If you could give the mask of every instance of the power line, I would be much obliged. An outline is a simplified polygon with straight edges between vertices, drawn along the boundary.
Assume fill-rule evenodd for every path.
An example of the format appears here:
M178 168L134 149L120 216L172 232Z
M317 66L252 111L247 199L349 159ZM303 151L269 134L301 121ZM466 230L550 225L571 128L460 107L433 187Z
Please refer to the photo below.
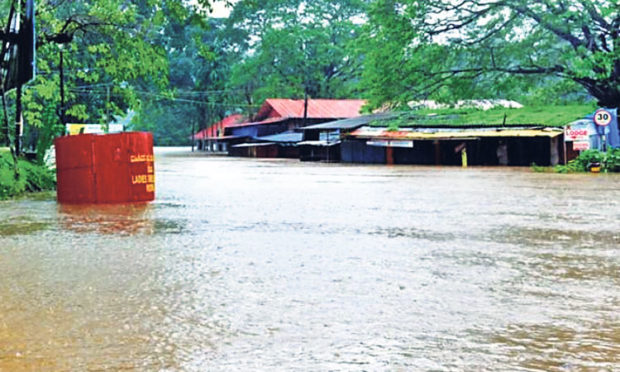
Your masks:
M167 101L183 103L190 103L194 104L210 106L231 107L242 107L253 108L260 107L260 105L251 105L247 104L231 103L207 101L203 101L195 100L184 98L172 97L145 91L134 91L132 92L152 97L159 101ZM95 96L99 97L103 96L107 96L107 92L103 91L84 91L68 89L77 95L82 96ZM110 93L110 96L119 97L123 97L126 95L119 93Z
M209 90L201 91L176 91L175 94L184 95L199 95L204 94L227 93L243 91L245 90L242 88L237 88L235 89ZM103 83L101 84L87 85L77 86L69 89L72 90L99 91L102 89L99 87L106 87L114 85L110 83ZM133 91L138 91L137 89Z

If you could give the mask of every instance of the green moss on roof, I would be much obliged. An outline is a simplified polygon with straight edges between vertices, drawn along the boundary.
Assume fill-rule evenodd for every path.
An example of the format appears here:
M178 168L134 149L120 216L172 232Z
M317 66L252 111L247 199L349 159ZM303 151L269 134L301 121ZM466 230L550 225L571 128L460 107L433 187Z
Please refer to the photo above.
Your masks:
M392 126L396 125L400 127L415 126L500 126L505 125L509 126L530 125L553 127L563 126L573 121L578 120L591 113L596 109L596 105L567 105L565 106L532 106L521 108L505 108L501 107L485 110L472 108L448 109L425 109L395 113L395 118L391 119L372 122L372 126Z

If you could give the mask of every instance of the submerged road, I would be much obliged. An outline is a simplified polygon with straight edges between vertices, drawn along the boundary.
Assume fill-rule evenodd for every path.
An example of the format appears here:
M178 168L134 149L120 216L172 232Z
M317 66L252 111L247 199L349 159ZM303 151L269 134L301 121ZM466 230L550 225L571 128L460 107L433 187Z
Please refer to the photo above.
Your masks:
M532 173L529 169L386 166L359 166L213 157L177 149L157 149L156 154L156 202L141 206L59 207L52 194L0 203L0 371L151 370L215 371L222 370L524 370L619 370L620 366L620 181L619 175L567 175Z

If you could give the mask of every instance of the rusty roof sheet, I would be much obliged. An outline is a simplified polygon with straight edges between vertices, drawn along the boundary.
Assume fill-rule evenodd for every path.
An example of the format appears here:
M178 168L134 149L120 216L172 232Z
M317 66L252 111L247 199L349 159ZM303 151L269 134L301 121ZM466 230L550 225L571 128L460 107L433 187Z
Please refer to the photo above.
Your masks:
M206 128L194 134L193 139L198 140L207 139L211 139L217 137L212 135L211 131L212 127L225 128L232 126L245 122L247 119L244 115L240 114L233 114L226 117L220 121L210 125Z
M457 139L488 137L555 137L560 135L564 132L560 129L554 128L534 129L528 128L512 128L508 129L500 128L453 129L441 128L423 128L425 129L402 128L396 131L391 131L386 128L378 127L362 127L350 133L350 137L369 139L391 139L404 140L408 139L423 140Z

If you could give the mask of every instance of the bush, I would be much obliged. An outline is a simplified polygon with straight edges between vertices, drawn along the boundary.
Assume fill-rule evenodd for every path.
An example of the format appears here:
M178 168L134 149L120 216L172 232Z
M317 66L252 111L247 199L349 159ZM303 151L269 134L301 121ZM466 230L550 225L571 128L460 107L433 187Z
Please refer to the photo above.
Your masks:
M13 158L10 153L0 153L0 200L2 200L22 194L26 192L35 192L54 189L56 184L55 173L44 166L32 163L26 160L20 159L18 161L16 174Z
M605 170L611 172L620 172L620 148L616 148L614 149L609 149L604 160L604 161L603 165Z
M603 152L592 149L584 151L575 159L569 161L567 165L559 165L555 167L556 172L563 173L586 172L590 171L590 165L598 163L600 166L602 172L620 172L620 148L609 148L607 152Z

